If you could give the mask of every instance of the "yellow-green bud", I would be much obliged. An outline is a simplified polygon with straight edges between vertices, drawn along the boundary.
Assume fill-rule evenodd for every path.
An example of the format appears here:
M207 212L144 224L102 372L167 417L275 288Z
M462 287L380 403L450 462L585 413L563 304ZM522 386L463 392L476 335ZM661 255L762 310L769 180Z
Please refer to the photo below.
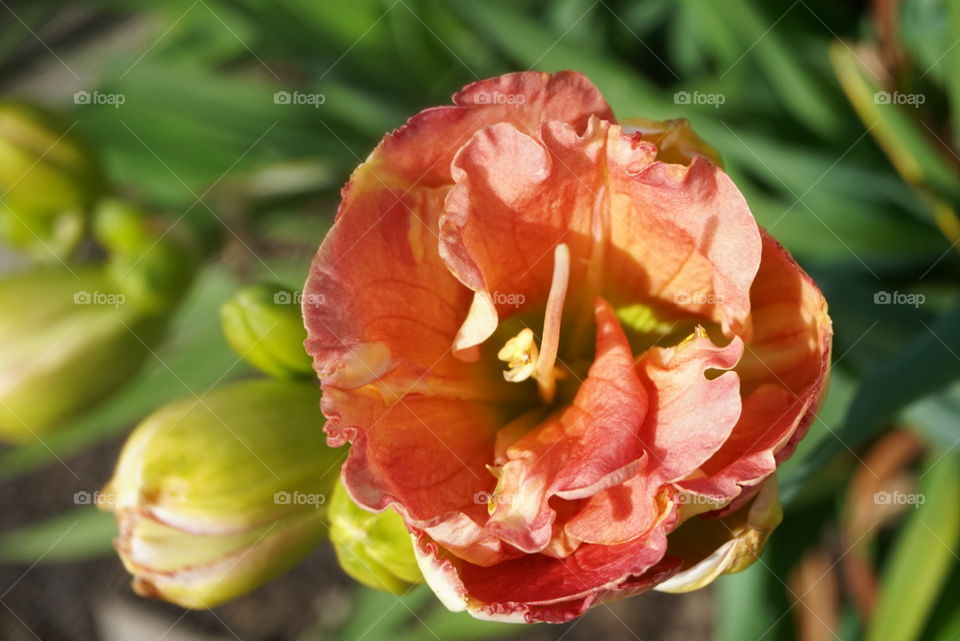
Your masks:
M311 358L305 352L303 345L306 335L297 298L291 290L275 284L258 284L241 289L229 300L223 304L220 310L223 332L228 342L238 355L252 365L270 376L287 379L302 376L312 376Z
M371 513L361 508L352 501L343 485L339 481L333 491L329 507L330 535L340 565L349 575L367 586L397 594L404 593L412 584L424 581L415 557L412 539L400 515L391 508L379 513Z
M48 260L67 254L81 238L88 210L104 188L99 164L90 150L77 137L70 126L38 107L19 102L0 100L0 195L0 237L14 246L28 250L39 259Z
M113 198L101 200L96 206L93 223L93 232L98 241L112 254L127 254L141 252L156 241L156 235L149 230L147 219L143 212L131 203Z
M134 576L134 589L142 595L158 597L188 608L208 608L250 591L287 570L322 542L326 531L327 498L339 470L341 453L326 446L319 409L319 391L310 383L258 379L225 385L200 398L186 398L172 403L152 414L135 429L122 451L115 474L101 495L100 506L117 514L120 535L115 544L126 567Z
M127 297L141 309L162 312L173 308L188 287L194 273L196 261L170 230L166 232L150 228L150 219L136 207L128 203L113 199L105 199L97 205L94 217L94 234L110 255L109 269L111 275Z
M0 280L0 440L22 442L41 438L119 388L141 367L151 347L161 339L168 315L147 313L133 304L102 267L84 267L73 270L45 268L14 275Z

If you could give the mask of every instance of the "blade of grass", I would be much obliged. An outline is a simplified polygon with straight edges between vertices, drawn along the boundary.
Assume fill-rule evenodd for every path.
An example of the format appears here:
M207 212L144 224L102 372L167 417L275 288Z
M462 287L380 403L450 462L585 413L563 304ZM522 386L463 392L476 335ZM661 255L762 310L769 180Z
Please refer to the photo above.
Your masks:
M953 382L960 378L960 304L954 309L923 329L890 358L878 366L874 372L866 376L849 408L843 425L834 431L835 438L825 439L804 459L799 461L781 477L781 495L784 502L790 501L819 470L847 448L855 448L876 434L908 404Z
M920 638L925 622L937 599L940 589L956 559L955 549L960 538L960 458L950 453L939 459L934 452L932 463L926 468L922 495L926 499L910 516L895 543L885 570L873 620L869 624L866 641L913 641Z
M727 0L712 4L730 29L739 35L741 45L744 49L744 57L756 63L778 95L785 110L811 130L827 139L841 132L844 124L824 92L822 80L815 79L802 64L798 46L791 49L786 46L777 29L778 17L772 21L758 12L756 3L749 3L744 0ZM788 12L794 10L795 4Z
M340 641L394 641L402 628L413 618L412 611L416 611L428 598L434 598L428 587L418 586L400 597L387 593L361 587L361 595L347 625L335 637Z
M743 641L749 639L777 639L781 631L789 626L790 622L788 618L782 617L769 599L770 595L783 589L770 570L764 563L758 562L741 572L723 577L716 583L717 597L717 618L715 631L718 641Z
M66 512L48 519L0 534L0 563L29 564L42 561L48 563L80 560L111 555L113 551L113 539L117 534L116 522L113 515L89 506Z
M889 93L884 94L870 78L849 47L835 42L830 48L830 58L842 86L855 110L904 180L920 193L921 197L930 202L931 216L951 242L960 239L960 220L953 208L960 200L960 185L956 169L935 149L918 121L907 115L906 108L892 103Z
M960 608L955 610L952 618L940 627L931 638L931 641L957 641L960 637Z
M954 46L947 51L945 62L947 70L945 78L950 107L950 114L952 126L954 150L960 150L960 47ZM952 43L960 42L960 3L954 2L945 2L950 36L948 40Z

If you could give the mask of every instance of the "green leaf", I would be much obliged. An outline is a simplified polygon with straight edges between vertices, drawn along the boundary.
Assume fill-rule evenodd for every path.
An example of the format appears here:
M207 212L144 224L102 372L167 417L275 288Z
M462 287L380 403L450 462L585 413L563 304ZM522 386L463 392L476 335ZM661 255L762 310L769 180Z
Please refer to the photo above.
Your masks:
M945 624L941 626L934 636L930 637L931 641L957 641L960 637L960 607L954 611L952 618L948 620Z
M947 14L950 0L913 0L902 3L898 8L896 20L898 46L902 46L908 55L916 73L927 76L938 84L942 84L947 74L951 69L947 52L956 40L956 35L951 39L951 32L950 20Z
M846 44L836 43L830 47L830 55L836 74L851 103L866 126L906 182L911 185L925 198L930 201L931 218L942 228L950 241L960 237L960 223L955 212L951 208L960 204L960 184L957 180L957 169L950 164L930 140L932 132L922 126L914 108L893 103L890 92L885 94L867 73L863 65Z
M433 605L428 615L420 620L410 621L414 628L396 639L396 641L420 641L426 638L438 638L451 641L466 641L497 638L505 638L516 634L521 631L516 625L479 620L464 612L451 612L436 600ZM429 631L426 635L424 629Z
M791 500L808 480L837 455L848 448L853 449L875 435L906 406L960 378L960 304L931 325L925 325L917 335L864 379L841 428L834 430L834 437L822 441L811 454L791 468L782 478L781 493L784 501Z
M790 625L791 621L781 615L769 598L772 593L783 590L782 586L765 563L769 556L765 554L766 559L754 564L742 572L722 577L716 584L717 596L716 608L717 618L715 633L718 641L740 641L763 638L776 639L779 631Z
M935 444L944 448L952 448L960 439L960 383L955 383L948 389L936 394L925 397L913 403L904 410L903 416L906 421L917 428L925 436Z
M955 149L960 149L960 49L954 46L960 39L960 3L954 2L945 2L948 18L949 41L951 44L944 57L944 61L947 71L945 78L950 107L950 111L953 134L953 141Z
M424 602L434 597L427 586L419 586L399 597L385 592L364 588L359 591L360 597L347 625L336 637L339 641L394 641L402 628L413 616L412 612L417 610Z
M37 523L18 528L12 531L0 533L0 563L17 563L54 562L71 561L111 555L113 551L113 538L118 534L114 515L89 506L67 512Z
M744 0L726 0L712 4L730 29L738 34L747 57L757 65L779 97L783 108L812 131L828 138L842 131L843 123L825 94L823 81L815 78L808 72L810 65L806 66L796 50L788 48L776 28L777 17L770 19L759 12L757 3L751 3Z
M939 458L934 452L933 461L926 469L922 489L925 500L909 517L893 548L890 559L884 572L874 617L868 629L866 641L913 641L920 638L925 622L937 599L940 589L957 557L953 551L960 540L960 458L949 453Z

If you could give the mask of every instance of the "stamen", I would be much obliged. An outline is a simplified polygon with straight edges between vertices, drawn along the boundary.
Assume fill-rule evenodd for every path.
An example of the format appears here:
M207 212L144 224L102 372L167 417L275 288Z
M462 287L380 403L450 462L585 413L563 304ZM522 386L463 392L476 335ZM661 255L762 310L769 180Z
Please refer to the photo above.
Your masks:
M560 324L569 281L570 269L570 253L568 247L564 242L555 247L553 276L546 307L542 341L534 375L537 380L541 397L546 404L552 402L556 389L556 384L554 368L557 360L560 334Z
M497 354L499 360L507 362L509 367L504 373L504 378L511 382L520 382L526 380L534 373L538 357L538 349L534 340L534 335L531 329L525 328L517 335L509 339Z
M555 367L557 361L560 333L560 326L570 273L570 255L568 245L561 243L555 248L552 281L546 306L541 347L537 348L533 331L529 328L525 328L507 341L497 354L499 359L508 363L509 367L504 373L505 380L512 382L521 382L531 377L536 378L541 399L547 404L552 403L556 390L556 379L564 374Z

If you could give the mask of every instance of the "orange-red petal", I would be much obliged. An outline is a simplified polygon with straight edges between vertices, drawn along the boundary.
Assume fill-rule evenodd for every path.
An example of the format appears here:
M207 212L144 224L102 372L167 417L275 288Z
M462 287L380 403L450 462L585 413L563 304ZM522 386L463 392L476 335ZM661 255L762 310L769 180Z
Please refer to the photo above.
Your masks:
M650 537L617 546L583 545L573 555L560 559L538 554L529 554L489 567L477 566L446 555L428 538L421 535L415 548L424 578L445 605L453 611L467 610L477 618L513 622L543 622L560 623L575 618L600 600L616 598L647 591L678 571L681 564L679 559L662 559L666 548L666 538L661 528L651 533Z
M733 509L750 495L741 493L741 487L753 487L775 472L777 465L790 454L813 420L821 398L825 391L830 362L832 330L824 299L820 291L786 251L768 233L763 232L763 257L760 269L751 289L751 298L754 334L736 371L740 374L745 398L743 415L730 437L719 451L702 466L703 477L684 481L681 485L689 491L730 500L740 496Z
M577 131L582 131L591 115L614 123L614 118L609 106L595 86L582 74L572 71L563 71L553 74L538 72L518 72L478 81L467 86L453 96L454 105L429 108L420 112L399 129L386 137L371 159L378 168L404 183L431 187L450 184L450 164L459 148L479 129L497 123L511 123L522 132L535 133L544 121L558 121L568 123Z
M619 215L611 216L611 236L614 245L607 262L607 271L616 290L619 305L645 298L674 311L704 316L720 323L726 336L739 335L747 339L750 333L750 288L761 260L761 243L759 229L742 195L725 173L702 157L695 157L689 166L656 162L638 171L611 172L612 190L625 196L614 203ZM627 155L625 142L609 155L614 158Z
M540 552L550 543L555 512L548 504L553 495L565 499L584 498L621 483L636 473L644 457L643 443L637 436L647 410L647 394L635 370L631 351L613 311L605 301L598 300L595 307L597 327L597 355L573 402L558 415L542 424L507 448L507 462L501 467L496 508L488 524L489 528L505 541L525 552Z
M485 506L475 503L475 493L492 489L491 477L485 466L489 462L496 430L503 418L488 405L469 401L411 395L391 404L385 403L376 393L365 390L351 393L347 403L344 391L330 390L324 395L323 406L330 419L339 423L341 430L348 430L352 444L350 454L342 469L343 478L352 498L361 505L377 512L394 502L409 521L425 527L464 512L477 518L486 518Z

